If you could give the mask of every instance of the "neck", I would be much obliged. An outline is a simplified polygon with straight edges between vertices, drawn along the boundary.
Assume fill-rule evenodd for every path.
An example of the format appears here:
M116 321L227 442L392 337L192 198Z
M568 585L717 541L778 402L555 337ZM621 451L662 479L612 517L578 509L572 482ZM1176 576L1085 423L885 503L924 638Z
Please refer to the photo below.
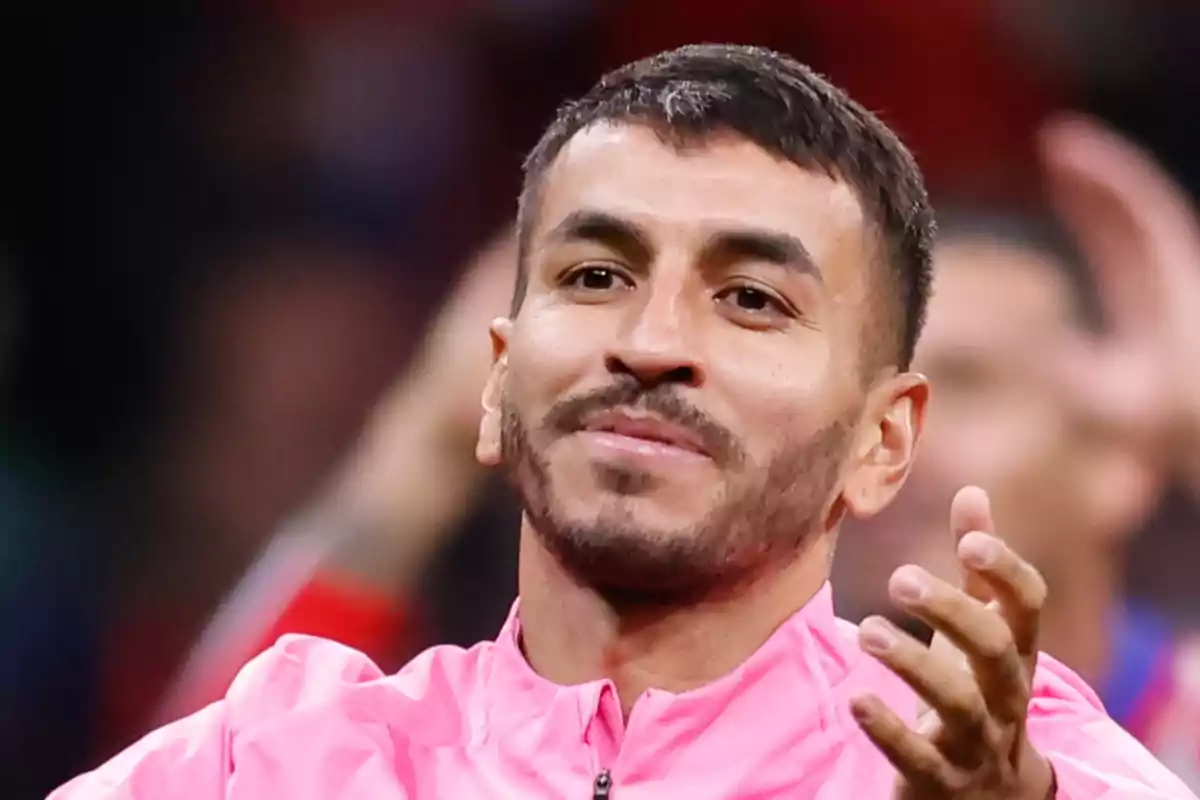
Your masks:
M1105 678L1110 659L1110 633L1111 617L1119 595L1117 555L1106 551L1089 551L1085 550L1059 573L1046 576L1051 589L1040 622L1040 647L1068 665L1092 685Z
M593 589L582 584L561 569L526 522L522 525L519 576L522 647L532 668L549 681L565 686L608 678L615 685L626 717L637 698L651 688L677 693L704 686L729 673L746 660L789 618L814 596L828 577L830 537L822 537L788 567L764 576L738 594L680 607L644 609L616 609Z

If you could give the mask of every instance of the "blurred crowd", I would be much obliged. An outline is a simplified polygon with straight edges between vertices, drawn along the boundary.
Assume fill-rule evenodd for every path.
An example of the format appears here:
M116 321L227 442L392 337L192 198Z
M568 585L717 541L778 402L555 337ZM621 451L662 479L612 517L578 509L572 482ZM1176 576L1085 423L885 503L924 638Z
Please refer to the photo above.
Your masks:
M934 195L941 227L935 293L915 367L931 378L935 392L915 474L886 517L844 528L835 565L838 612L852 619L883 610L888 573L909 560L950 573L949 498L969 482L990 491L999 529L1049 580L1042 646L1085 675L1113 713L1186 780L1200 782L1200 616L1194 567L1200 561L1200 220L1191 193L1200 189L1199 123L1186 112L1200 85L1200 6L1127 0L844 0L824 3L775 0L485 0L439 3L262 0L244 4L200 3L167 16L42 21L13 14L3 29L12 125L0 246L0 796L33 798L133 741L157 723L217 698L240 663L287 631L323 634L361 648L390 669L432 642L468 643L495 635L515 595L517 509L503 487L473 461L480 394L491 356L486 324L508 310L516 259L510 231L523 157L563 97L586 88L605 68L688 41L747 41L787 51L827 75L895 128L915 152Z

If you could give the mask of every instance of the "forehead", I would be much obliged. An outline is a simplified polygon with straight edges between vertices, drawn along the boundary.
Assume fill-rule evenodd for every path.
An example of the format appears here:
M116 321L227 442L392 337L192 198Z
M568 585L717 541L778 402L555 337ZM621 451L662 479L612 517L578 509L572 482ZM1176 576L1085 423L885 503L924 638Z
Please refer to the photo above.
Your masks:
M950 348L980 350L1032 346L1049 335L1069 330L1072 316L1070 286L1052 256L1019 246L980 239L952 241L938 246L934 258L935 282L918 356Z
M642 125L604 123L585 128L569 141L542 180L535 234L546 231L569 214L583 208L607 212L641 224L652 236L706 235L729 226L778 230L799 237L819 265L851 245L861 251L864 239L864 215L855 193L848 185L821 172L806 170L734 135L715 136L694 147L679 148L662 141L651 128Z

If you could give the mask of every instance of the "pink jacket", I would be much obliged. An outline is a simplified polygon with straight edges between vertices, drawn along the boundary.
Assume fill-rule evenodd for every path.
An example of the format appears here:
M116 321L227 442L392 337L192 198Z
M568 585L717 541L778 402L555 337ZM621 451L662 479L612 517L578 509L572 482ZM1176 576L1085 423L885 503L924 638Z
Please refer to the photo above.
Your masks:
M52 793L51 800L226 800L368 798L375 800L472 800L476 798L659 800L666 798L753 800L772 798L888 798L895 773L859 730L848 712L848 698L865 690L877 694L912 720L917 701L906 685L857 649L854 625L835 619L828 585L737 670L709 686L679 695L651 690L641 697L624 725L613 687L606 680L565 688L535 675L520 653L516 608L496 641L469 648L437 647L422 654L397 674L388 677L360 653L326 640L288 635L244 668L223 700L151 734L95 771L79 777ZM1061 799L1194 798L1187 788L1105 715L1096 696L1079 678L1049 657L1042 657L1029 716L1029 735L1055 766Z

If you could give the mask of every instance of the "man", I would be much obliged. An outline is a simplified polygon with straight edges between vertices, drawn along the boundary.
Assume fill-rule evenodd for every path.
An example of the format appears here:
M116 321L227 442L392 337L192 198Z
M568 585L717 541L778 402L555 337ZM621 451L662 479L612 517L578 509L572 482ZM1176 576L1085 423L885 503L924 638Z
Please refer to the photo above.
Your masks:
M1111 720L1081 680L1046 657L1035 671L1037 618L1045 588L1039 575L994 537L986 497L971 488L959 493L949 515L966 586L961 590L914 566L898 570L889 583L893 600L943 633L928 650L878 617L856 630L833 617L826 580L840 519L879 513L905 481L921 427L929 387L908 370L928 289L932 218L917 168L895 137L863 109L791 59L749 47L701 46L666 53L608 74L587 96L565 107L529 160L520 218L520 266L512 318L493 323L495 362L484 396L477 456L508 472L522 500L520 602L496 643L428 651L395 676L385 677L361 655L319 639L287 638L243 670L223 701L151 735L100 769L65 786L54 797L560 797L780 797L1041 798L1193 797Z

